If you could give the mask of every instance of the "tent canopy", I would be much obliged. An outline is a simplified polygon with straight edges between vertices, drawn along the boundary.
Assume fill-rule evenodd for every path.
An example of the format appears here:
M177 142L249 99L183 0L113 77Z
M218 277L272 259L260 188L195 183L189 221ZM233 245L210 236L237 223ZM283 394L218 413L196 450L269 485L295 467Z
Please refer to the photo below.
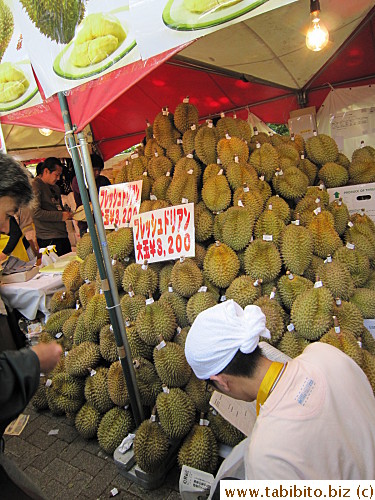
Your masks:
M219 113L237 110L240 117L247 117L247 108L266 122L283 123L287 121L290 111L306 105L320 106L332 87L375 83L375 8L372 0L357 0L351 3L338 0L321 0L321 16L330 32L330 41L327 48L317 53L309 51L305 45L305 35L309 19L309 0L299 0L286 6L210 34L183 48L174 49L146 61L140 61L69 91L68 100L73 123L81 130L90 122L94 139L106 160L144 137L145 119L152 121L163 106L169 106L171 112L187 94L198 108L201 117L215 116ZM58 99L54 96L41 105L8 115L1 119L1 123L38 127L46 127L59 131L64 131Z

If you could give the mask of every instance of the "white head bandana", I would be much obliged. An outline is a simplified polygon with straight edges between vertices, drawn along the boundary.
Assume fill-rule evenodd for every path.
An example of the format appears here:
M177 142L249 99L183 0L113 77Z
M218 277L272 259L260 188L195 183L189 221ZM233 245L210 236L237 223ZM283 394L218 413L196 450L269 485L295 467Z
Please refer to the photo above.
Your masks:
M200 313L195 320L187 336L185 347L185 354L188 362L198 379L206 379L221 372L232 360L238 350L246 354L254 351L259 343L259 337L271 338L270 333L266 326L266 318L259 306L249 305L242 309L234 300L228 300Z

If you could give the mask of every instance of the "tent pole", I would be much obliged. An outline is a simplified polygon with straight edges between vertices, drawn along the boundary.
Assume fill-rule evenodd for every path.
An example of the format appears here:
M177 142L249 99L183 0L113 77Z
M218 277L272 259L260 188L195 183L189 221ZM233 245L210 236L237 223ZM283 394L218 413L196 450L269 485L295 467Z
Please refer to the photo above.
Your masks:
M129 346L127 340L126 331L121 313L117 286L112 287L115 282L105 234L91 162L86 141L83 153L83 161L86 166L85 171L87 176L97 227L103 250L101 250L95 228L95 224L89 203L89 199L84 179L83 172L75 138L73 134L73 128L66 96L60 91L58 96L68 142L83 204L92 242L109 314L113 329L120 360L128 389L130 402L137 428L144 419L143 409L137 384ZM92 180L94 184L94 193L92 189ZM95 215L95 208L98 212Z

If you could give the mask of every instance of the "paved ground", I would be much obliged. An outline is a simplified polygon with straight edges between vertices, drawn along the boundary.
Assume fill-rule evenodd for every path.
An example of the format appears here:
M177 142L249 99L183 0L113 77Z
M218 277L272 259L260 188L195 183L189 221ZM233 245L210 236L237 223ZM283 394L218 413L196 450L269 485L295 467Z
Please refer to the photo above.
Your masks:
M117 488L119 492L115 499L128 499L177 500L181 498L178 491L179 468L175 467L171 470L164 484L161 488L151 491L143 489L120 474L112 458L104 453L100 448L96 440L87 441L80 437L73 424L64 417L55 417L49 412L37 413L30 404L23 413L30 415L29 422L20 436L5 436L5 450L7 455L39 485L48 500L69 500L77 498L91 500L109 498L111 489ZM58 435L48 435L49 431L55 429L59 430Z

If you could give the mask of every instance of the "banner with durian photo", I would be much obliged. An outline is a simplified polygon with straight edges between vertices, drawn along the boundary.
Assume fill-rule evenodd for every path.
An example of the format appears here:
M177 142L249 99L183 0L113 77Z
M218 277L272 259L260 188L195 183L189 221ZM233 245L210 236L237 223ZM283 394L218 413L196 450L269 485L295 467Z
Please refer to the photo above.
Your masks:
M131 21L142 58L146 59L168 50L229 26L289 4L297 0L129 0Z
M139 60L140 56L131 25L128 0L58 0L6 0L13 2L13 10L22 27L24 39L31 62L46 96L49 97L59 91L67 91L88 81L102 77L112 71Z
M24 37L17 19L13 12L11 3L7 0L0 0L0 116L14 111L18 111L41 103L42 101L33 73L27 51L25 49Z

